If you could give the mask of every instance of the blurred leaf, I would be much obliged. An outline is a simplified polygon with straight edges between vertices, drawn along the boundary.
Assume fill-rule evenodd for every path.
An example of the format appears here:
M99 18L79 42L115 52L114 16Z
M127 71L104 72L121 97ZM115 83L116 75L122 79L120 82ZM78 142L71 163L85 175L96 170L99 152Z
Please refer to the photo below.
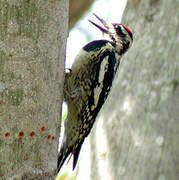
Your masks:
M75 180L76 179L74 175L70 175L70 173L66 172L61 175L58 174L55 180Z
M62 118L62 122L63 124L65 119L66 119L68 111L66 111Z
M55 180L64 180L68 177L68 173L67 172L61 175L61 176L58 174Z

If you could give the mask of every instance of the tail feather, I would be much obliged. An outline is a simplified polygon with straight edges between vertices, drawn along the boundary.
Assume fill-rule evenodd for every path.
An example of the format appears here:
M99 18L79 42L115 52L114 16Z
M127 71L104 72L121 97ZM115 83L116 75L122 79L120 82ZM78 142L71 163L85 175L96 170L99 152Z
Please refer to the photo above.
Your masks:
M82 143L80 143L77 148L73 154L73 171L75 168L78 160L79 154L81 149Z
M65 161L71 153L73 156L73 170L74 170L77 164L78 159L82 144L83 143L80 143L77 148L76 148L74 152L72 152L72 148L67 148L64 146L61 147L58 158L57 167L57 172L59 172Z
M57 167L57 171L59 172L65 161L70 154L71 152L71 150L67 148L67 149L63 147L65 146L62 146L62 148L60 150L58 157Z

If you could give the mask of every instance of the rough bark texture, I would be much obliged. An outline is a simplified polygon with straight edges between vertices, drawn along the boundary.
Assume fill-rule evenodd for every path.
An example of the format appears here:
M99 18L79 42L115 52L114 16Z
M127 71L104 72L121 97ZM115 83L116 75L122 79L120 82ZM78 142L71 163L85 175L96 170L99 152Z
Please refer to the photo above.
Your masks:
M79 1L75 0L70 0L69 19L70 20L69 23L69 29L72 29L75 25L77 22L90 7L93 4L94 0L77 0Z
M68 23L68 0L49 0L45 1L37 0L0 0L0 179L54 179L57 157L57 149L61 111L63 80L65 51Z
M123 16L123 23L129 26L134 31L134 44L127 54L123 58L117 77L113 85L113 89L100 115L91 135L91 179L94 180L155 180L179 180L179 10L179 1L175 0L171 1L153 0L147 1L129 1L125 12ZM105 146L99 146L102 140L106 142ZM100 129L103 128L104 136L99 138L102 134Z

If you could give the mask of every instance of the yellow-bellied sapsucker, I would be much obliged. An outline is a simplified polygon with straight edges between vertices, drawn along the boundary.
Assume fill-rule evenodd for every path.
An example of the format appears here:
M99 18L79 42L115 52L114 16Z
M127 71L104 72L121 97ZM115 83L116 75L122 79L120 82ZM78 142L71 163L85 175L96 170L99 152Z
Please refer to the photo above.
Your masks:
M60 151L58 157L58 165L57 169L60 170L66 159L70 154L73 155L73 170L75 167L77 162L81 147L84 141L85 137L87 137L91 130L97 116L106 99L111 88L112 84L114 78L120 62L120 60L124 53L128 50L132 43L133 39L133 35L129 28L122 24L112 23L114 24L107 24L105 21L94 14L99 21L103 24L104 28L91 21L90 22L98 28L102 33L107 35L109 40L106 39L102 40L96 40L91 42L84 46L77 56L73 64L70 72L65 74L64 91L64 99L67 103L68 107L68 113L67 118L65 121L65 131Z

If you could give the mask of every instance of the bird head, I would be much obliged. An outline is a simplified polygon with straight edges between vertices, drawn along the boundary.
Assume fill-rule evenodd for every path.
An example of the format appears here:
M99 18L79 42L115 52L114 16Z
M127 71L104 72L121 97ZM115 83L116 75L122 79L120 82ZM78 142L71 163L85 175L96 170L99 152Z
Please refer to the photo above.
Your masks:
M131 30L126 26L122 24L118 23L107 24L104 20L95 14L93 13L94 16L100 21L103 26L103 27L97 24L90 20L88 21L91 23L95 26L105 35L107 35L107 39L109 39L116 48L117 52L121 55L125 52L131 47L133 40L133 34Z

